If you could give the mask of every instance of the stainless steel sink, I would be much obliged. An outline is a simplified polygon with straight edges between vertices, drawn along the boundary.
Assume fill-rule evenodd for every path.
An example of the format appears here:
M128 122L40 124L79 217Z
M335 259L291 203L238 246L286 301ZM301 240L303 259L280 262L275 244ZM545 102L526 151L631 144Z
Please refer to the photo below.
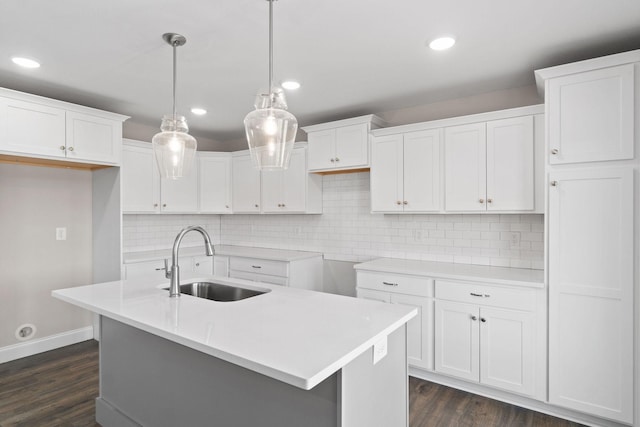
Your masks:
M269 290L258 290L238 287L212 282L194 282L180 285L180 292L186 294L201 298L223 302L236 301L256 296L269 292Z

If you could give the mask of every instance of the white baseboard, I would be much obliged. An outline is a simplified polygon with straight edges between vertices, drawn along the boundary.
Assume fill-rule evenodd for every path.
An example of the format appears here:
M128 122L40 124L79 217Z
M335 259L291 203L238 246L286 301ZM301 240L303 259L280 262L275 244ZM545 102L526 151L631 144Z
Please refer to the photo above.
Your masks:
M55 349L94 338L94 330L93 326L86 327L57 334L20 343L0 348L0 363L3 363Z

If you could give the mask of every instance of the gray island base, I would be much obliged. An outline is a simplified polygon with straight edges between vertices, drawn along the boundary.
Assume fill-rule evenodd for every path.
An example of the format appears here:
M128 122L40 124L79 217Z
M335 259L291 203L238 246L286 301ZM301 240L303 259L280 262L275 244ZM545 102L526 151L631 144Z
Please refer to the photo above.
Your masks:
M96 421L105 427L148 426L152 427L201 426L232 427L408 427L408 381L406 347L406 323L387 336L387 356L373 364L373 346L310 390L299 388L106 317L101 315L100 368L100 395L96 401Z

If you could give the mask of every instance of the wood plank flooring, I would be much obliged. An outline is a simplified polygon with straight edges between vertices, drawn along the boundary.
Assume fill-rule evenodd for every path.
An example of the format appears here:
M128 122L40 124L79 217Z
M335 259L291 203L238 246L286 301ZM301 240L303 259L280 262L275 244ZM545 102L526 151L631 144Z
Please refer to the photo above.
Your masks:
M0 427L22 426L27 427L72 427L99 426L95 421L95 399L98 395L98 343L92 340L0 365ZM525 409L411 377L409 382L410 398L410 427L577 427L581 425Z

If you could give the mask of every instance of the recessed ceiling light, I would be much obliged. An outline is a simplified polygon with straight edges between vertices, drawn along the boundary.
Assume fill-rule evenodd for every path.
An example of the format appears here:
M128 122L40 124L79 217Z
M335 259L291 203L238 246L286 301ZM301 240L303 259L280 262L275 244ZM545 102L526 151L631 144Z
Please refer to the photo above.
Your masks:
M13 62L18 65L25 68L38 68L40 67L40 63L32 59L27 58L23 57L12 57L12 62Z
M454 38L450 37L441 37L434 40L429 43L429 47L434 50L445 50L451 48L455 43L456 42Z
M191 112L196 115L205 115L207 112L208 111L202 108L195 108L195 107L191 109Z
M291 90L295 90L300 88L300 83L296 81L284 81L283 83L282 81L282 86L284 89Z

